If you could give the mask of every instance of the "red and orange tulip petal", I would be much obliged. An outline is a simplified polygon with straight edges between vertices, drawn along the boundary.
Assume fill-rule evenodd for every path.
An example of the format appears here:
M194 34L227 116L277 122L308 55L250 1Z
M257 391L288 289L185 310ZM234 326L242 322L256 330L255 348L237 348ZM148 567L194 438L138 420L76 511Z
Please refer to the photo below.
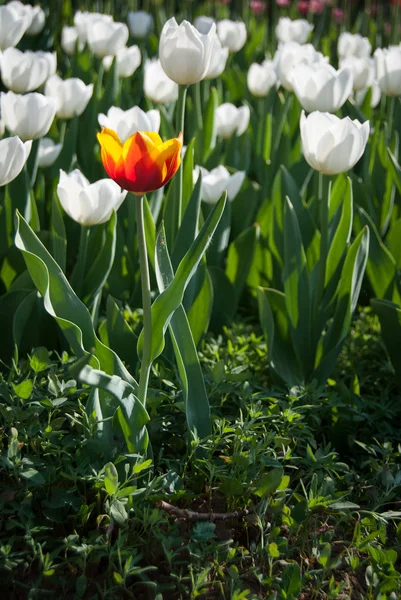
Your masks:
M123 188L139 195L158 189L163 186L172 178L179 168L181 162L182 134L176 138L163 142L158 134L154 132L136 132L122 144L116 132L104 127L97 137L101 146L101 156L104 167L109 176Z

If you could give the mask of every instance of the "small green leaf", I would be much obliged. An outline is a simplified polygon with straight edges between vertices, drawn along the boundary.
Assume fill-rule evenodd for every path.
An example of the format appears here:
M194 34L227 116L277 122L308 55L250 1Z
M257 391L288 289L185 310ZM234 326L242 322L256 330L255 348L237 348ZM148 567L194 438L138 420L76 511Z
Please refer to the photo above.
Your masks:
M29 468L25 470L20 472L20 477L27 481L27 485L37 486L41 486L45 485L46 481L44 477L40 472L35 469L31 468Z
M19 384L13 384L13 388L16 394L22 399L27 400L31 395L33 387L33 381L29 379L24 381Z
M256 487L254 492L257 496L262 497L268 494L274 493L280 485L283 478L283 468L275 468L270 471L267 475L261 477L257 483L256 482Z
M108 462L105 468L104 482L106 490L109 495L114 495L118 488L118 474L116 468L112 462Z
M30 360L30 365L33 370L38 373L46 369L49 362L49 354L47 348L43 347L38 347L40 348L36 348Z

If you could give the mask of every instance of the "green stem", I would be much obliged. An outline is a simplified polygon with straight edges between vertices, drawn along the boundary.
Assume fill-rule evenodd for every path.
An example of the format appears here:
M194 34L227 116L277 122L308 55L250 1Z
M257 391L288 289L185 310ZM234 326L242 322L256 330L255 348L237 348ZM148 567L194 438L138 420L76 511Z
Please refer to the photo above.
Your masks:
M182 199L183 177L182 166L179 167L175 180L173 214L173 224L170 243L172 250L182 219ZM181 132L184 141L185 102L187 91L187 86L179 86L179 95L176 110L176 135Z
M140 198L135 198L136 217L140 270L142 294L143 314L143 333L144 337L143 352L141 362L138 397L141 403L145 406L147 398L147 392L151 363L152 320L151 307L151 296L150 279L146 243L144 217L144 199L142 195Z
M324 183L323 174L319 172L318 177L318 196L320 219L320 254L318 268L317 284L316 288L314 312L313 319L317 322L317 312L323 296L325 283L326 265L328 253L329 237L329 211L331 187L330 184L328 191L327 196L323 197L323 185Z
M388 145L390 145L392 140L392 133L394 117L396 96L392 96L388 98L387 97L388 107L387 121L388 125Z
M79 248L77 261L72 278L72 284L78 297L82 297L83 289L84 277L86 268L87 256L88 240L90 231L89 227L81 226Z
M202 111L201 88L201 82L194 83L194 99L196 115L196 121L197 119L196 127L198 133L203 129L203 116Z

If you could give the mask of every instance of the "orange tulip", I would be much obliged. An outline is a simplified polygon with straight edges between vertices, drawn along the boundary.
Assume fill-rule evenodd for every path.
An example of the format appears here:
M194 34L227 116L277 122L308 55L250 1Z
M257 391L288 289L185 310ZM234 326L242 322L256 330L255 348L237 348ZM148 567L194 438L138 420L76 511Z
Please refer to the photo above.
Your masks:
M137 195L142 195L148 192L158 189L163 186L172 178L179 168L181 161L182 135L164 142L156 132L137 132L131 136L122 144L116 132L105 127L97 135L101 148L101 156L104 168L108 174L120 187Z

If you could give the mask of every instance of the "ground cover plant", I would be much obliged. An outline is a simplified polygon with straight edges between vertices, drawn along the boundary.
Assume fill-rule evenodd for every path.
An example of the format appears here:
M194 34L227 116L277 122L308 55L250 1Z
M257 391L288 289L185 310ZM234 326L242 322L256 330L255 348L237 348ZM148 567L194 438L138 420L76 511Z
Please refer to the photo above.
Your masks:
M0 6L0 319L0 588L3 598L164 599L205 598L301 600L314 599L395 600L401 596L401 440L400 436L401 228L401 6L399 2L290 1L152 2L45 2L35 6L15 0Z

